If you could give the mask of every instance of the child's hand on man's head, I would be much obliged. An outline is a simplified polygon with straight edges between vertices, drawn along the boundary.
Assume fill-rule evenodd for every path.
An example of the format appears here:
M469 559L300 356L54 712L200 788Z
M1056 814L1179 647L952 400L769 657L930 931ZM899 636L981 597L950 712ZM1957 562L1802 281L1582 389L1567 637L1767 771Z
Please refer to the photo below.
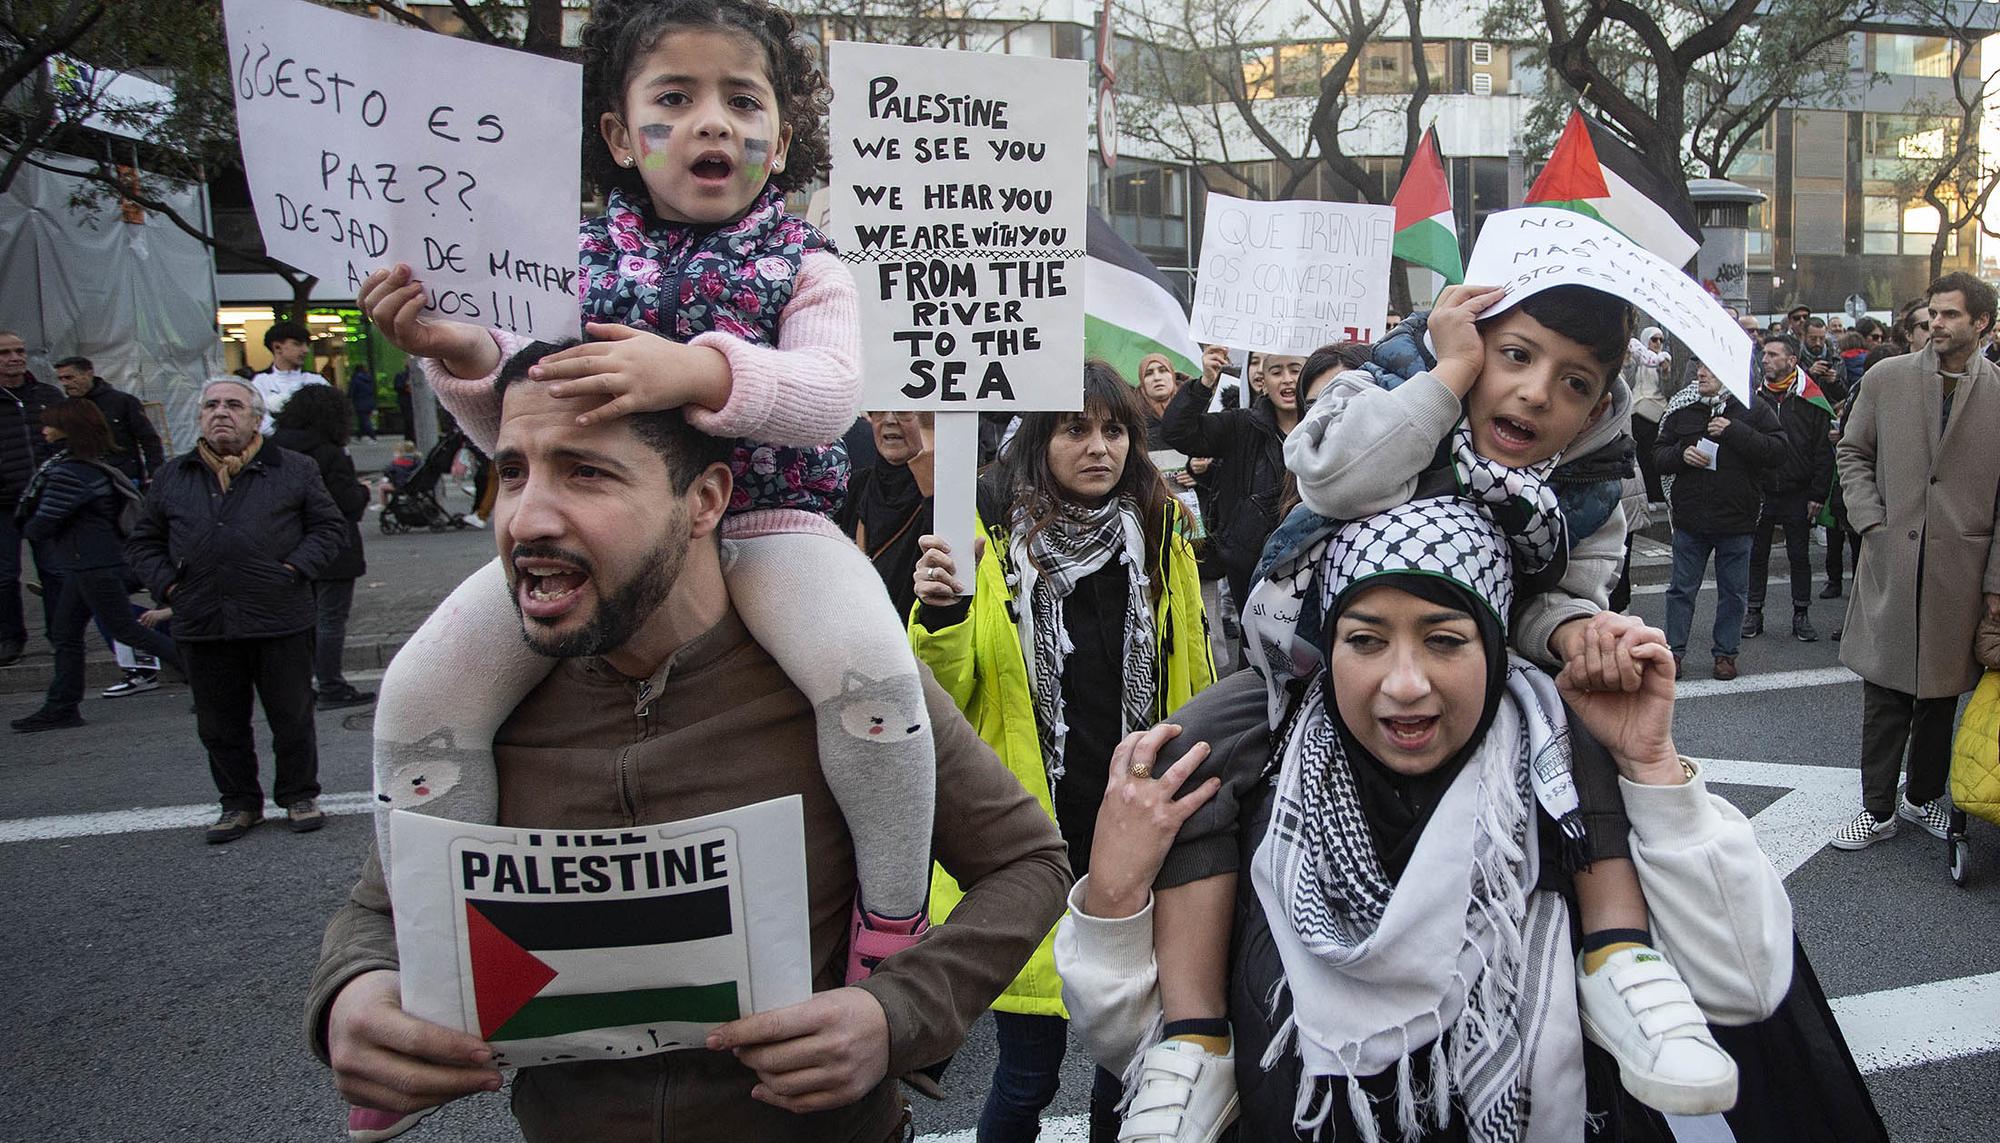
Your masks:
M728 402L732 389L728 360L719 350L676 342L648 331L613 323L587 323L585 333L595 340L550 354L528 370L532 381L551 382L550 395L559 398L606 397L604 403L578 415L577 422L581 426L633 413L668 410L690 405L718 411Z
M1505 296L1504 288L1469 285L1447 287L1440 296L1428 319L1428 329L1439 364L1431 372L1463 401L1484 366L1484 346L1476 324L1482 313Z

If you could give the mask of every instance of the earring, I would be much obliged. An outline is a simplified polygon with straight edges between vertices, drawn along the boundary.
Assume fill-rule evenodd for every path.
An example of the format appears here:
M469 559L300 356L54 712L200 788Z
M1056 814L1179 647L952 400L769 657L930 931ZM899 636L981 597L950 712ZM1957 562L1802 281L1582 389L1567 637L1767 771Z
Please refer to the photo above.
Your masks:
M635 161L633 157L628 155L622 161L622 165L628 168L633 167Z

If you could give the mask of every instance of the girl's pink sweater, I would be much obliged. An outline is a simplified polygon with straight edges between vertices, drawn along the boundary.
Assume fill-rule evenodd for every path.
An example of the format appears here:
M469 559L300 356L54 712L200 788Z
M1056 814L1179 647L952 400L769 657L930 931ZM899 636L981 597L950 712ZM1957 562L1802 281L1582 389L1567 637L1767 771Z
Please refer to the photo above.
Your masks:
M759 346L717 331L698 335L689 344L716 349L727 357L732 375L730 400L719 410L688 405L683 410L690 424L708 435L795 446L822 444L844 435L858 415L860 350L857 291L851 273L836 255L816 250L802 258L793 297L780 313L778 346ZM481 378L465 379L451 374L433 359L421 359L424 374L440 400L480 450L491 455L499 432L501 402L493 387L499 368ZM733 539L776 533L815 532L846 539L828 517L794 509L755 509L726 516L722 533ZM530 342L526 337L496 328L489 329L503 362Z

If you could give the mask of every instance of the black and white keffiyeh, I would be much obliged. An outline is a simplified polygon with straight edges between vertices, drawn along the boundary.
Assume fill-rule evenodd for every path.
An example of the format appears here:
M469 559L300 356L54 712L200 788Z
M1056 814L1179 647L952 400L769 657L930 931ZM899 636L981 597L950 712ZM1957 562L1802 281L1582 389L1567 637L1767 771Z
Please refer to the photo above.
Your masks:
M1453 1095L1464 1110L1468 1135L1481 1143L1575 1139L1583 1127L1582 1048L1569 965L1567 909L1554 894L1534 892L1541 859L1533 806L1575 797L1568 776L1566 719L1552 683L1526 662L1510 655L1504 687L1490 728L1441 798L1401 877L1392 882L1375 849L1350 759L1325 702L1326 674L1317 671L1280 746L1276 796L1270 826L1252 862L1251 876L1282 959L1294 1010L1262 1061L1267 1069L1295 1050L1303 1065L1293 1124L1304 1133L1324 1127L1339 1102L1337 1081L1344 1078L1348 1108L1363 1139L1377 1140L1376 1119L1358 1078L1396 1069L1396 1120L1406 1136L1447 1121ZM1504 612L1512 591L1507 547L1491 521L1467 503L1457 500L1420 502L1341 528L1319 556L1324 608L1331 609L1343 593L1381 574L1415 574L1445 577ZM1411 1080L1411 1058L1429 1044L1431 1090L1419 1094Z
M1453 464L1462 494L1485 506L1512 546L1516 573L1524 576L1560 580L1568 551L1564 519L1555 490L1548 480L1560 461L1560 454L1531 466L1515 468L1481 456L1474 449L1470 424L1461 420L1451 437Z
M1027 602L1020 615L1020 637L1029 672L1041 748L1051 788L1064 776L1067 733L1061 687L1066 661L1075 644L1065 626L1063 602L1079 582L1116 557L1126 566L1129 594L1124 619L1123 657L1122 734L1152 725L1157 649L1145 554L1145 537L1135 502L1117 498L1092 509L1060 500L1053 520L1030 538L1025 513L1017 513L1014 523L1011 558L1020 580L1019 596Z

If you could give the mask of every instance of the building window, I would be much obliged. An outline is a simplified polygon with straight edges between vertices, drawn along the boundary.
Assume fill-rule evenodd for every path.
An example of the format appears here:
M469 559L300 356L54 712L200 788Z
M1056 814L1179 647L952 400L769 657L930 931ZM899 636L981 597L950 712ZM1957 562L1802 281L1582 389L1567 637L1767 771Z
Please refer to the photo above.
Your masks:
M1186 173L1179 168L1132 161L1121 161L1119 168L1111 177L1111 220L1117 232L1138 247L1180 253L1185 251L1187 242Z
M1921 172L1927 166L1945 158L1953 142L1956 124L1950 119L1878 113L1866 113L1863 118L1863 178L1873 180L1897 181Z
M1941 37L1884 33L1872 33L1866 36L1865 56L1868 70L1898 76L1949 78L1958 60L1959 45L1953 40Z
M1277 50L1277 69L1276 91L1279 96L1317 97L1323 76L1339 58L1343 48L1339 43L1325 45L1308 43L1283 46Z
M1491 42L1472 42L1470 50L1472 64L1476 66L1491 66L1493 54Z
M1255 100L1268 99L1275 93L1276 70L1274 49L1267 47L1257 48L1247 48L1242 50L1241 71L1243 88L1249 99Z
M1479 72L1471 75L1471 94L1484 96L1492 94L1492 77L1489 73Z
M1894 195L1866 195L1863 200L1863 252L1869 254L1928 255L1940 224L1939 212L1928 203L1915 198L1905 200ZM1947 254L1956 254L1956 233L1948 239Z

